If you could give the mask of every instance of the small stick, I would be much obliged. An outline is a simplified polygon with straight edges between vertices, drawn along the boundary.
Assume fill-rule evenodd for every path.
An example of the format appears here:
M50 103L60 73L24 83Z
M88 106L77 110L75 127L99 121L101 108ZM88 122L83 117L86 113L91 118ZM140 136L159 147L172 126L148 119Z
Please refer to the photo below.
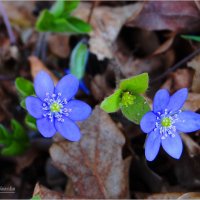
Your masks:
M150 84L154 83L163 78L171 72L175 70L185 63L189 60L196 56L196 55L200 53L200 48L199 48L193 52L183 59L181 60L172 67L167 70L161 75L151 81L150 80Z

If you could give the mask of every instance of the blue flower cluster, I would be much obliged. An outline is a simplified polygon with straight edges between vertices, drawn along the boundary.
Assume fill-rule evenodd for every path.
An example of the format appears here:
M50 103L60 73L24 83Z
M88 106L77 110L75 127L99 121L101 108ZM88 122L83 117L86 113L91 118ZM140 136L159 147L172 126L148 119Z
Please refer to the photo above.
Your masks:
M181 138L179 134L183 132L187 133L196 131L200 129L200 114L195 113L190 111L185 111L181 110L187 98L188 94L188 90L185 88L179 90L171 96L170 96L168 91L166 89L162 89L157 92L154 98L153 105L153 110L145 114L142 119L140 123L141 128L143 132L148 134L146 139L145 146L145 154L146 158L150 161L154 160L158 153L161 145L165 151L171 156L176 159L179 159L182 153L183 146Z
M57 131L65 138L71 141L77 141L81 139L81 134L79 129L75 122L76 121L81 121L87 119L91 113L91 107L87 104L81 101L73 99L79 88L79 83L78 79L74 76L70 74L63 77L58 83L55 88L53 81L49 75L46 72L42 71L35 77L34 86L37 97L32 96L26 97L26 107L30 115L37 119L36 121L37 127L40 133L45 137L52 137Z

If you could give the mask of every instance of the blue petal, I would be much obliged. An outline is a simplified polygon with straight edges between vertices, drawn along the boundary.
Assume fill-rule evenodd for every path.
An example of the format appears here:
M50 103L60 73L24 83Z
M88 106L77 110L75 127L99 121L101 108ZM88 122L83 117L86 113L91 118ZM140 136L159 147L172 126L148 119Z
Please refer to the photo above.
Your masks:
M61 93L63 97L67 99L68 100L69 100L73 97L74 97L78 90L79 86L79 81L74 75L70 74L69 75L65 75L58 83L55 90L57 94L58 93Z
M153 102L153 111L156 112L160 112L164 111L164 110L168 104L169 102L169 94L168 90L164 89L160 89L155 95Z
M26 108L31 116L34 116L32 117L39 119L37 118L41 118L43 117L42 102L39 98L30 96L25 99Z
M148 135L145 142L145 155L147 160L149 161L153 161L157 155L159 151L160 147L161 140L160 138L159 129L156 129L158 130L152 132L149 134Z
M180 136L177 132L174 137L169 136L164 139L161 140L162 146L165 151L172 157L176 159L179 159L182 153L183 147L182 141Z
M166 108L167 110L172 111L172 112L177 111L182 108L188 96L188 92L187 88L184 88L179 90L170 97L169 103Z
M46 95L46 93L48 93L52 94L54 91L54 85L53 81L49 75L44 71L42 71L38 73L34 81L34 86L36 94L41 100L45 100L44 99Z
M50 121L50 120L46 118L41 118L43 119L38 119L36 122L37 127L39 131L43 136L48 138L53 136L56 132L56 130L54 126L54 123Z
M55 124L57 131L65 138L71 141L79 141L81 137L81 134L78 126L71 120L66 117L65 117L63 122L56 121Z
M87 119L91 113L91 109L92 110L90 106L84 102L82 101L76 100L73 100L69 101L65 107L68 109L71 109L71 112L69 112L69 116L68 117L72 120L77 121L81 121Z
M185 133L189 132L193 132L199 130L200 128L200 114L195 113L191 111L185 111L181 112L178 116L178 120L174 125L176 126L177 130L179 130L181 132L185 132Z
M148 112L145 114L140 122L140 126L143 132L148 133L152 131L155 127L156 119L156 115L151 111L149 112Z

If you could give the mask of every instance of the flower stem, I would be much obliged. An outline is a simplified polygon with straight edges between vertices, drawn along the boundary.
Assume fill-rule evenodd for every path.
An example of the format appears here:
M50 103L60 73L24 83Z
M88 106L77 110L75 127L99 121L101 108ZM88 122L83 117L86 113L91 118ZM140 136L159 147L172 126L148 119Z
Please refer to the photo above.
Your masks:
M2 15L6 28L9 36L11 45L14 45L16 43L16 39L12 30L12 28L8 18L7 14L3 5L1 1L0 2L0 11Z

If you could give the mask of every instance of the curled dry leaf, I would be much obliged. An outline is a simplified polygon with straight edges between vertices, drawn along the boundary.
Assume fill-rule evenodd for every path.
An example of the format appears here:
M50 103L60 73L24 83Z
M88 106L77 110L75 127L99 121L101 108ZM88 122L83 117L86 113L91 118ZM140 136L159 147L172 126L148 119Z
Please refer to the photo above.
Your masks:
M53 144L50 149L50 153L55 166L56 166L61 170L71 179L75 196L82 196L86 198L128 198L128 172L130 159L122 160L122 148L125 142L124 136L111 119L108 114L103 111L98 107L96 107L91 117L86 121L81 124L81 131L83 134L81 141L73 143L66 141L61 141Z
M196 93L189 93L188 98L184 106L185 109L194 111L194 112L198 110L199 108L200 110L200 94Z
M192 84L192 88L191 88L193 92L200 93L200 77L199 79L200 75L200 55L198 55L189 62L187 63L188 67L191 67L195 71Z
M178 200L183 199L200 199L200 192L190 192L186 193L182 195L178 198Z
M138 27L150 30L169 30L178 32L185 31L193 31L199 29L199 27L200 13L198 8L194 1L186 1L182 2L178 1L149 1L145 3L144 7L138 16L130 19L127 23L128 26Z
M137 16L142 8L144 3L142 2L141 2L131 5L119 7L105 7L107 6L96 7L91 18L90 24L91 24L93 28L93 32L89 35L91 36L89 41L90 47L90 51L96 55L98 55L97 56L99 60L103 60L105 58L111 58L113 57L112 50L112 45L113 43L116 39L122 27L130 16ZM82 3L74 13L75 13L75 15L87 21L87 19L89 15L90 9L88 9L89 5L85 3Z
M31 56L27 59L29 59L31 70L31 74L33 78L34 79L38 73L42 70L47 72L51 77L56 85L57 81L58 83L58 78L44 65L40 59L35 56Z

